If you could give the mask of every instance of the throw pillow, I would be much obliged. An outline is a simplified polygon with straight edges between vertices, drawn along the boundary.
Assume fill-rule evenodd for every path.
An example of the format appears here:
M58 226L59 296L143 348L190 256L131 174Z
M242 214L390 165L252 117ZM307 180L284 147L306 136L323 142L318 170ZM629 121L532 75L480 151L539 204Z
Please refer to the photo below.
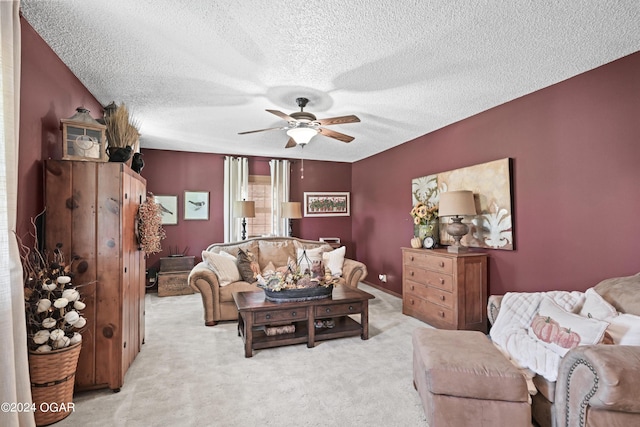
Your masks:
M596 292L593 288L589 288L585 293L585 301L579 313L581 316L604 320L618 315L617 311L613 306L603 299L601 295Z
M260 270L257 262L253 253L249 250L238 249L237 265L238 269L242 278L245 282L252 283L256 281L257 274L259 274Z
M258 262L260 263L260 267L264 270L269 260L277 266L281 266L286 265L288 258L296 255L294 246L288 241L281 241L259 240L259 257Z
M562 357L571 349L579 345L584 345L597 344L601 341L609 323L593 318L583 317L564 310L549 298L545 297L541 301L538 314L533 320L528 330L529 335Z
M324 266L330 270L332 276L342 276L343 272L342 269L344 261L346 250L346 246L341 246L340 248L333 250L329 252L324 252L322 255L322 259Z
M206 250L202 252L202 258L210 269L217 275L220 286L225 286L231 283L241 280L241 276L236 264L236 257L223 251L218 254L213 253Z
M625 345L640 346L640 316L624 313L620 313L620 314L607 320L610 324L607 330L611 336L615 344L620 345Z
M320 277L324 276L324 270L322 266L322 256L325 248L319 247L320 248L308 249L297 249L298 266L301 273L305 273L306 270L308 270L312 277Z
M262 272L263 275L267 275L267 273L271 274L275 273L276 269L276 268L273 263L273 262L270 261L265 267Z

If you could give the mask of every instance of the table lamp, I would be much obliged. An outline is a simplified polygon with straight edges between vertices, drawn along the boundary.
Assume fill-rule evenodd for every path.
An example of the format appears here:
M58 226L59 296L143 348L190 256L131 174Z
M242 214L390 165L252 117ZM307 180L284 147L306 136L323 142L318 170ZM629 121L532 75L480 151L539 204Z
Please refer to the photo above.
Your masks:
M461 222L463 216L472 215L476 215L475 203L472 191L462 190L460 191L450 191L440 193L439 198L438 213L440 217L451 217L452 222L447 225L446 232L452 236L454 240L454 244L448 247L448 252L457 253L463 253L468 251L468 247L461 244L461 238L469 232L469 227Z
M289 228L288 233L289 237L292 237L292 219L298 219L302 218L301 203L299 202L281 202L281 214L282 218L288 218L288 226Z
M243 200L241 201L236 201L234 205L234 217L238 218L242 218L242 240L246 240L246 218L251 218L255 217L255 201L249 201Z

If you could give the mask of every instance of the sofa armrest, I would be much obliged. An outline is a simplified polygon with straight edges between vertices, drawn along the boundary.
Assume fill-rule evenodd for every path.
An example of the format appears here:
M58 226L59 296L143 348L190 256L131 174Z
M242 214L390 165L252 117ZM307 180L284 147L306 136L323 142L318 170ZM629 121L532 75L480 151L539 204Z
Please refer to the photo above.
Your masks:
M342 268L343 272L342 276L345 280L345 284L352 287L357 288L359 282L364 280L367 275L367 270L366 265L361 262L345 258L343 264Z
M209 268L208 268L204 262L200 262L192 269L188 277L188 283L191 289L201 294L203 302L204 310L205 323L207 326L211 326L215 325L214 316L214 308L219 306L219 283L217 275Z
M556 419L558 426L566 426L585 425L585 418L587 411L587 406L600 410L633 413L640 413L640 401L637 397L640 390L640 378L637 374L637 368L640 364L640 346L604 345L598 345L580 346L573 349L563 358L560 365L556 387L556 399L557 404Z

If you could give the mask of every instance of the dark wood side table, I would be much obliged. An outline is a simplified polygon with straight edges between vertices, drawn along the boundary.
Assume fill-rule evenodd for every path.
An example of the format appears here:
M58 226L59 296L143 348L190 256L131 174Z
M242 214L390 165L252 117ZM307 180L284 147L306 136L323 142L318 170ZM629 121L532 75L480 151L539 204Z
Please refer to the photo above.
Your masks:
M195 256L181 256L179 257L164 257L160 259L160 271L158 274L158 297L191 294L195 292L188 286L188 276L194 265Z
M245 357L252 357L253 350L303 343L307 342L307 347L312 348L319 341L360 335L363 340L368 340L368 300L376 297L364 291L346 286L339 286L334 288L332 296L324 299L296 302L273 302L266 300L263 290L256 291L232 293L238 310L238 335L243 338L245 346ZM264 327L281 325L290 324L295 325L295 332L272 336L265 335ZM315 328L316 319L333 319L335 326L331 328ZM361 315L359 323L349 315Z

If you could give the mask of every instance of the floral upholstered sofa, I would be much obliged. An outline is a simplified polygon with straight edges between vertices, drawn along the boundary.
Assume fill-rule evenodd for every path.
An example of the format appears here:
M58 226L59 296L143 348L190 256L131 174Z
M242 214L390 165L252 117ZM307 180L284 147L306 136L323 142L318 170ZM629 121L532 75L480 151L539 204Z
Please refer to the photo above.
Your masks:
M345 258L345 247L334 249L325 242L306 240L290 237L263 237L248 239L240 242L211 244L202 254L202 261L193 268L188 277L189 286L201 295L203 301L205 324L213 327L217 322L225 320L237 320L238 314L232 294L236 292L257 290L256 275L270 268L280 268L289 264L291 260L298 262L301 257L311 262L321 260L325 268L329 268L332 275L339 278L338 285L357 287L359 282L367 277L367 269L364 263Z
M640 375L636 374L640 366L640 273L632 276L607 279L584 292L568 292L558 291L534 293L508 293L503 296L490 296L488 306L488 318L493 325L490 334L493 341L515 365L522 368L525 376L529 376L533 418L541 427L606 426L623 426L640 425Z

